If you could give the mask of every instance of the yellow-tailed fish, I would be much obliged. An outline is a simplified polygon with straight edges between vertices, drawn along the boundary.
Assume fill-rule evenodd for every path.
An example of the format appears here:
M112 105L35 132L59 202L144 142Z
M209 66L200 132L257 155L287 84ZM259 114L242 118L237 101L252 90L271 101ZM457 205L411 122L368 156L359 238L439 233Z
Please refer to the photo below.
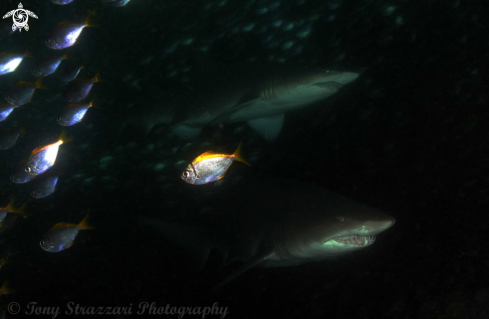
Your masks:
M50 252L59 252L66 249L71 247L74 241L80 230L93 229L93 227L88 224L89 213L87 213L83 220L78 224L73 224L62 222L55 225L45 234L40 242L40 247L44 250Z
M25 213L25 208L27 204L27 203L18 208L14 207L15 199L16 198L12 198L8 205L5 207L0 207L0 225L2 225L3 221L8 213L14 213L25 216L30 215Z
M86 27L94 27L98 26L91 21L92 12L87 17L84 22L80 23L74 23L66 21L59 23L48 36L45 40L46 45L50 48L58 50L73 46L76 42L83 29Z
M30 175L38 175L44 173L48 169L54 165L58 152L59 146L64 143L71 141L72 139L68 137L65 131L63 131L60 136L58 141L54 143L39 147L33 150L29 158L26 163L25 172Z
M0 150L7 150L13 147L17 141L18 137L22 134L26 132L26 130L23 126L19 128L13 129L5 129L0 132Z
M202 154L193 160L182 173L181 178L189 184L200 185L216 181L222 179L232 163L236 160L250 166L243 158L241 154L241 142L233 154L223 154L208 152Z
M26 50L25 53L21 54L3 53L0 54L0 75L6 74L9 73L14 72L19 65L22 61L24 57L28 57L32 58L32 55L28 52L30 51Z
M43 77L41 75L35 83L30 83L23 81L18 82L12 87L8 90L5 96L7 103L13 106L18 106L26 104L32 102L33 95L36 89L46 89L46 87L42 85L42 81Z

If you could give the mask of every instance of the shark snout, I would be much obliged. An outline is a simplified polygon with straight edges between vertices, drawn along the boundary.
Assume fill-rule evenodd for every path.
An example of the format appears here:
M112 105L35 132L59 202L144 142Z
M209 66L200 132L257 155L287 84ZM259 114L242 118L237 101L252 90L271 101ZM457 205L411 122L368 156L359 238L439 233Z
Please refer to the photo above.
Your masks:
M390 216L386 216L386 217L381 219L381 220L370 221L366 221L364 225L369 234L377 234L382 232L393 226L395 224L396 220L394 217Z
M345 85L355 80L359 77L359 75L358 73L350 72L343 72L339 78L334 81L336 82Z

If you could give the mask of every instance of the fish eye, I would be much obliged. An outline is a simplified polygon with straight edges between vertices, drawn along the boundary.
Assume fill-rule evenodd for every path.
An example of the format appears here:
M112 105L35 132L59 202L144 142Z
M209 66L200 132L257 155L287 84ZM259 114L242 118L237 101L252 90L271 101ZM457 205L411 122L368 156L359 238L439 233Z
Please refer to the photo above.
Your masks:
M337 216L336 218L341 222L342 222L346 219L342 216Z
M182 177L185 178L189 178L190 176L190 172L187 170L183 172Z
M34 196L35 195L35 191L33 190L30 191L31 196Z
M45 241L43 240L40 241L40 246L45 246Z
M58 122L61 122L62 120L61 116L60 118L59 116L57 119Z
M26 173L30 173L32 171L30 167L26 167L25 170Z
M52 41L48 38L46 40L45 38L45 43L48 44Z

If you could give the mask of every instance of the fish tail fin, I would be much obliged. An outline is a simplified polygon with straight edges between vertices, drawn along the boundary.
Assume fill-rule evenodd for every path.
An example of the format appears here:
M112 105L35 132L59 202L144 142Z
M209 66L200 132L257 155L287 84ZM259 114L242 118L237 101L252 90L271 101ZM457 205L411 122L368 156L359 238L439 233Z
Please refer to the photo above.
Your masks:
M102 79L104 78L101 78L100 74L97 70L97 72L93 78L92 77L92 81L96 82L94 83L101 82L106 82Z
M27 202L25 203L17 209L16 209L15 213L17 213L24 216L30 216L33 214L29 214L25 212L25 209L27 205Z
M86 18L84 22L84 25L87 27L100 27L100 25L94 22L92 16L96 16L96 9L95 9L91 11L90 11Z
M243 158L242 153L242 142L240 142L236 150L233 154L236 160L241 162L249 166L252 166Z
M10 213L14 213L18 215L25 216L32 216L32 214L26 213L25 209L27 205L27 202L25 203L21 206L17 208L13 206L13 202L11 200L12 205L9 204L9 211Z
M69 136L68 135L67 131L65 130L63 130L60 135L59 138L63 143L67 143L73 140L73 138Z
M88 223L89 215L90 211L89 210L83 219L78 225L83 230L89 229L93 229L95 228Z
M10 287L10 283L8 279L4 281L4 282L0 288L0 295L15 293L16 291Z
M15 197L13 197L7 206L6 209L9 211L15 212L16 210L15 205L14 207L15 201Z
M11 261L7 259L7 257L6 256L2 256L0 259L0 266L1 264L0 268L1 267L9 263L11 263Z
M96 96L93 96L90 102L88 103L91 108L98 108L96 109L100 108L96 103L95 105L95 100Z
M37 89L47 89L47 87L45 87L42 83L43 76L42 76L38 78L34 84Z
M33 58L33 56L31 52L30 52L28 48L26 48L26 50L24 54L25 57Z

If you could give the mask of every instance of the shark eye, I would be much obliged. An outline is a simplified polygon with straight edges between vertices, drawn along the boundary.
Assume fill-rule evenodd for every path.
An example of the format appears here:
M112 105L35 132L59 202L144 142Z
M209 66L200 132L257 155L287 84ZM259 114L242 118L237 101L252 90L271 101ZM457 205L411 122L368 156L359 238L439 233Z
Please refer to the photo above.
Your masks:
M341 216L337 216L336 218L341 222L342 222L346 219L345 218Z

